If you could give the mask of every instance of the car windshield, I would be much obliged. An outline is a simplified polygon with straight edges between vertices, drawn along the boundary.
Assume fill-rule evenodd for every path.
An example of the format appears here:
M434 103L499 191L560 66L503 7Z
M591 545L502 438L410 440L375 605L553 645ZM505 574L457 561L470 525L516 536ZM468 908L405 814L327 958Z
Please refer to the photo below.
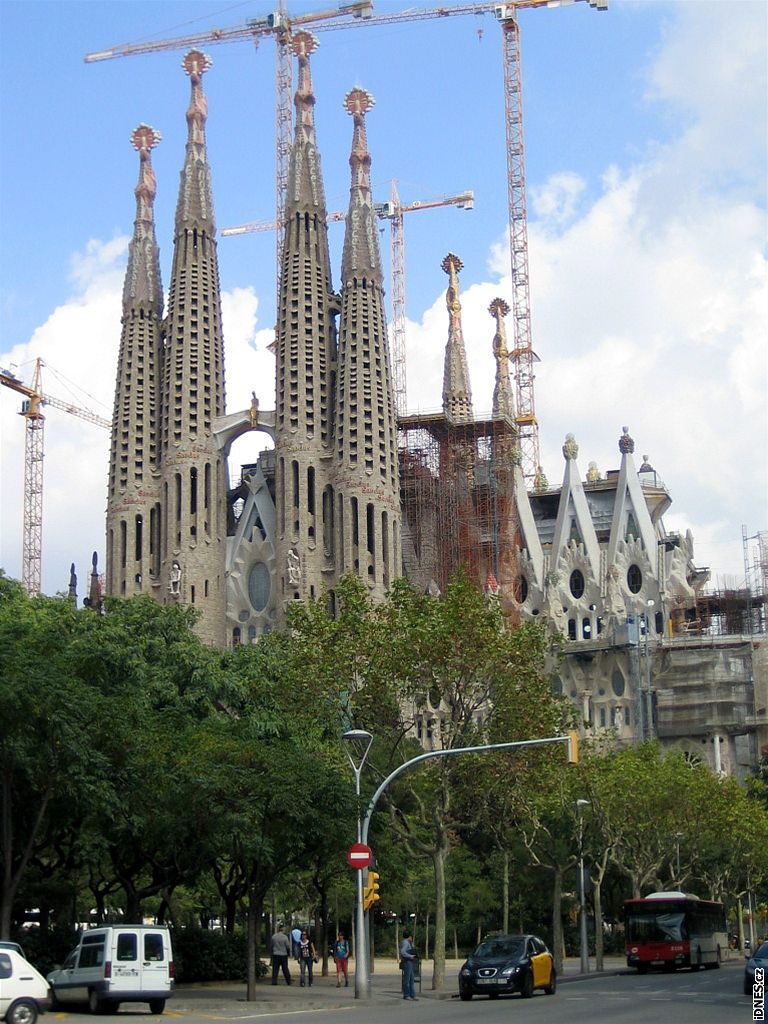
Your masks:
M482 942L475 950L473 954L473 958L512 958L520 956L523 948L523 940L519 938L500 938L498 939L488 939Z

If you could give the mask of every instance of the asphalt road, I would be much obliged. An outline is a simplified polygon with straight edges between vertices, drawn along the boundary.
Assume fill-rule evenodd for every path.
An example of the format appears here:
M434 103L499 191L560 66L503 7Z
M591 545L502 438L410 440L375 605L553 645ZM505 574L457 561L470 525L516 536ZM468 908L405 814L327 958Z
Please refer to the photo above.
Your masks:
M717 1024L746 1024L753 1020L751 999L743 995L743 963L724 964L720 970L639 976L633 972L592 975L561 982L554 997L538 992L528 1001L516 996L492 1000L477 997L468 1003L423 991L418 1003L404 1002L399 994L397 976L379 982L371 1004L353 1000L351 991L338 993L334 986L306 989L284 988L273 1002L246 1003L241 997L223 997L213 989L189 991L169 1001L164 1018L169 1024L246 1024L272 1020L284 1024L322 1024L339 1021L360 1024L390 1024L394 1019L426 1024L518 1024ZM152 1015L144 1004L122 1006L117 1017L143 1018L149 1024ZM42 1024L53 1020L76 1024L86 1017L86 1009L49 1014ZM88 1016L91 1024L115 1024L115 1016Z

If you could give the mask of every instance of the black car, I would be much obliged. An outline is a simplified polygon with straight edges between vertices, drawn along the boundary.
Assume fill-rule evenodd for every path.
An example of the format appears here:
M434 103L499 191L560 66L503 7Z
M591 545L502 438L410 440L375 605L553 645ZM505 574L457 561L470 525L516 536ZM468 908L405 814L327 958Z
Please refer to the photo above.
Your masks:
M768 940L758 947L747 961L745 969L744 984L744 995L752 995L755 982L755 973L757 967L763 970L763 986L765 983L765 971L768 970Z
M531 997L536 989L543 989L548 996L554 994L556 989L556 975L553 958L543 941L534 935L499 935L486 938L476 948L459 971L459 993L462 1000L470 1000L473 995L487 995L492 999L502 994L519 992L523 998Z

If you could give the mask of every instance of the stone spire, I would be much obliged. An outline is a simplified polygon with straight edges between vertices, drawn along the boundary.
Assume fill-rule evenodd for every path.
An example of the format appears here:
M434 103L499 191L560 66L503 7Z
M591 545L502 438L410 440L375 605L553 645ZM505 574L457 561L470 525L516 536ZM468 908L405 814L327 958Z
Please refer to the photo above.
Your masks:
M162 425L160 438L161 508L151 546L159 565L152 581L160 601L181 600L202 613L196 628L204 642L224 644L226 599L225 570L227 467L213 436L213 421L224 414L224 361L219 279L210 175L205 140L207 102L202 90L202 76L212 63L200 50L191 50L181 64L191 83L191 97L187 114L188 136L176 212L173 260L166 321L162 379Z
M129 249L128 264L123 293L123 307L132 304L143 304L162 316L163 297L159 261L159 251L156 243L154 219L154 201L156 194L156 180L151 163L151 151L161 140L161 134L148 125L142 123L132 132L131 143L138 152L140 161L138 182L134 191L136 198L136 214L133 237Z
M291 38L291 45L298 62L298 87L293 100L296 112L294 142L290 161L288 182L287 207L315 210L325 213L326 205L319 155L317 147L314 113L315 101L311 73L310 56L317 48L319 44L315 36L306 31L299 31Z
M366 581L375 600L382 599L395 576L400 574L400 511L395 412L384 306L381 265L370 183L371 158L367 146L364 115L375 103L369 93L356 87L347 95L344 106L355 121L351 157L351 185L342 268L342 308L339 335L335 413L335 457L334 488L337 499L336 534L338 575L353 571Z
M496 330L493 341L493 349L496 362L496 380L493 398L492 418L497 419L505 419L511 424L515 424L515 412L513 392L509 372L509 356L504 319L510 310L509 306L502 298L494 298L489 307L489 313L496 319Z
M449 317L449 332L445 355L443 387L443 412L448 421L454 423L470 422L473 416L471 390L461 320L461 307L459 296L458 272L463 268L463 264L457 255L449 253L442 262L441 267L449 277L449 284L446 294L446 301Z
M139 155L139 175L136 189L136 215L123 291L122 323L113 414L107 506L107 553L106 593L125 597L144 592L145 583L160 570L155 548L150 555L150 521L157 525L159 441L161 402L159 380L161 376L163 296L153 210L156 182L151 163L151 151L160 140L160 133L146 124L139 124L131 136L131 143Z
M215 230L210 173L206 154L205 128L208 112L207 100L202 88L202 76L212 65L211 58L198 50L191 50L186 54L181 65L191 81L191 97L186 116L188 128L185 162L181 174L180 189L176 213L176 234L188 227L204 230L213 235Z
M290 156L276 336L277 382L275 429L277 522L275 559L278 608L284 612L289 601L318 597L333 575L333 496L329 485L333 446L333 372L336 354L336 318L340 303L332 288L325 195L316 138L310 57L319 44L309 32L298 31L290 43L298 62L298 85L294 100L296 112L294 140Z
M353 144L349 161L352 173L349 206L342 262L342 279L345 283L356 273L380 286L383 280L376 218L373 203L370 179L371 158L368 148L364 114L375 105L374 97L363 89L355 88L347 94L344 105L354 122Z

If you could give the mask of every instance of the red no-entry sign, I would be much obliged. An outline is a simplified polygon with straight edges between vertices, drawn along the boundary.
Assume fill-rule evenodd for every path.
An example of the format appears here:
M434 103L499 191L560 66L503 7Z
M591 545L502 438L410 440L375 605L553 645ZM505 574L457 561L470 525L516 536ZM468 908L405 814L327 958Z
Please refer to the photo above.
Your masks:
M370 847L361 843L355 843L350 848L347 854L347 861L350 867L354 869L363 869L368 867L372 864L373 856L372 851Z

